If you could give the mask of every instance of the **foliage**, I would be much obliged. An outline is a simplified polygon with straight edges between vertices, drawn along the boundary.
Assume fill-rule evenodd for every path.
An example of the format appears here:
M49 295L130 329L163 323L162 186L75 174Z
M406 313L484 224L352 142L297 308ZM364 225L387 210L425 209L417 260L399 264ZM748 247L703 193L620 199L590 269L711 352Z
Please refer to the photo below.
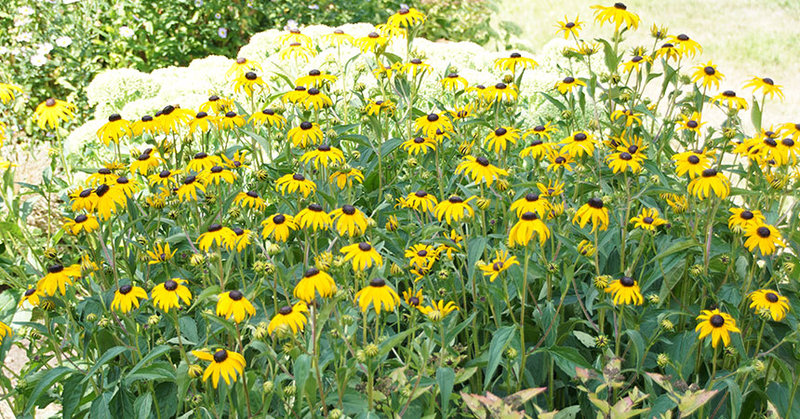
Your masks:
M630 50L626 39L640 18L619 5L597 8L597 42L581 40L585 28L564 25L570 47L558 42L543 57L522 53L492 57L475 44L438 45L417 36L427 23L417 10L403 10L389 17L389 26L351 25L343 35L321 26L255 35L235 62L218 56L151 73L109 72L94 81L98 109L123 116L96 115L67 138L42 122L49 116L64 128L69 104L46 102L35 112L42 131L53 132L58 150L42 185L24 185L29 192L60 201L49 227L37 241L22 227L26 211L11 191L11 169L5 167L2 238L17 266L4 272L2 355L14 344L32 359L18 376L0 381L17 415L30 415L35 407L60 402L65 417L287 416L514 417L709 417L796 416L797 400L798 214L796 209L800 124L768 125L762 111L780 87L757 77L749 85L759 93L748 100L713 83L726 80L712 63L695 63L692 40L655 31L653 47ZM758 132L746 133L740 118L747 113Z

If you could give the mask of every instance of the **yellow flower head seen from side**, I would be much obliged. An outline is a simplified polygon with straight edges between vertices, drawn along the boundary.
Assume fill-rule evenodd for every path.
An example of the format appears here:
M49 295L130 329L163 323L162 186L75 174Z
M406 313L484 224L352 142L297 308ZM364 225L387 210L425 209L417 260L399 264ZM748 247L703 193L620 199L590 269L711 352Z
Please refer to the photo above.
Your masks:
M575 131L570 136L563 139L558 143L562 145L560 152L565 153L573 157L579 157L585 155L590 155L594 152L596 141L595 137L585 131Z
M538 66L538 63L531 58L527 57L523 57L521 53L517 52L513 52L507 57L495 59L494 65L495 69L511 71L513 74L518 69L533 69Z
M191 352L194 356L201 360L210 362L203 375L204 383L210 376L212 379L212 384L215 389L218 387L220 376L229 385L233 382L237 382L237 375L243 375L246 362L244 358L241 354L223 349L220 349L212 354L208 352L195 350Z
M155 306L168 313L170 309L179 307L182 300L184 304L189 305L192 297L190 290L184 285L185 281L177 278L173 278L157 285L152 289L151 294Z
M371 32L366 36L355 39L354 44L356 47L360 48L362 53L375 52L380 49L386 46L388 42L387 38L377 32Z
M439 300L438 302L434 301L428 306L419 306L418 308L422 314L424 314L430 321L437 322L441 321L448 315L454 311L458 311L459 309L452 300L446 303L442 300Z
M289 140L292 141L292 145L295 147L306 148L309 144L314 145L322 144L323 138L323 132L318 124L305 121L298 126L290 130L287 134Z
M436 113L430 113L430 114L416 118L414 126L415 130L420 131L425 135L430 137L435 135L437 131L445 132L449 132L453 130L453 126L451 121L443 112L441 115Z
M464 159L456 168L456 173L459 174L463 173L471 178L476 184L485 183L490 187L497 180L501 178L501 176L508 176L508 171L497 167L491 164L487 158L482 156L476 158L476 157L468 155L464 157Z
M475 214L473 209L468 202L476 198L473 196L465 200L459 196L455 195L451 195L447 200L440 201L433 209L433 212L439 221L445 221L449 224L453 222L458 222L463 219L471 217Z
M641 228L645 230L651 231L655 231L656 228L667 223L667 221L659 217L658 210L651 208L644 208L639 215L631 218L630 222L633 223L635 228Z
M501 273L505 271L514 265L520 265L516 257L511 255L505 250L497 250L495 253L495 258L488 263L479 263L478 268L482 271L483 275L489 277L490 282L493 282L499 275Z
M316 170L320 164L324 167L328 167L331 165L341 165L345 164L345 158L341 149L325 144L320 144L315 149L305 153L300 157L300 161L307 165L311 161Z
M605 293L613 293L613 303L616 305L641 305L644 300L637 282L632 277L625 276L620 279L614 280L605 288Z
M298 226L291 215L285 214L276 214L269 217L262 222L263 229L262 231L262 235L265 239L270 238L277 241L287 242L290 232L298 229Z
M348 204L346 204L339 208L334 210L329 214L334 222L334 226L338 233L342 236L346 235L351 237L362 234L366 231L368 224L368 220L365 214L353 206Z
M399 204L401 207L410 208L424 213L426 212L433 211L438 202L435 196L432 195L423 190L419 190L409 194L405 197L398 198Z
M603 200L595 197L588 199L587 203L580 207L573 218L572 223L579 223L581 229L590 221L592 224L592 232L599 228L600 231L605 231L609 224L609 219L608 210L604 205Z
M118 114L113 114L108 117L108 122L101 127L96 133L97 137L107 146L109 146L111 142L119 143L120 138L133 135L130 122L124 119Z
M354 271L364 271L373 266L381 266L383 263L383 258L369 242L361 242L342 247L343 248L339 251L344 254L344 261L351 261Z
M500 127L488 134L485 140L486 145L496 153L499 154L507 148L508 144L515 144L520 137L518 129L508 126Z
M292 174L287 174L277 179L276 184L276 190L280 192L283 195L291 194L296 192L300 194L305 198L316 191L316 184L312 181L305 178L302 174L296 173Z
M758 315L760 311L765 311L775 321L781 321L786 317L786 313L790 310L790 307L788 298L777 293L776 291L768 289L761 289L753 292L749 295L751 303L748 307L754 309Z
M42 130L49 128L54 129L58 128L62 121L67 122L74 117L75 106L71 103L62 100L49 98L37 106L34 112L33 119Z
M326 212L325 212L320 204L312 203L302 210L296 215L294 220L299 227L305 229L309 228L313 231L322 230L326 230L331 226L332 222L331 216Z
M748 103L744 98L738 97L734 91L730 90L726 90L716 95L711 98L711 102L714 103L727 106L729 109L738 111L743 110L748 108Z
M197 240L197 247L204 251L208 251L215 245L221 248L225 248L230 241L234 238L235 234L232 230L217 223L209 225L206 232L200 235Z
M305 302L300 301L291 306L287 305L280 308L270 321L267 328L268 334L272 335L276 332L281 336L288 335L291 331L291 334L295 335L303 330L308 321L305 313L308 313L308 308Z
M726 198L730 192L730 181L720 172L712 168L702 170L701 176L694 179L688 184L688 191L699 199L702 200L713 195L721 199Z
M721 312L718 308L713 310L703 310L696 320L700 321L696 327L695 331L699 331L698 340L702 340L711 334L712 340L712 345L715 349L721 340L726 347L730 345L730 333L742 333L736 326L736 322L729 314Z
M21 88L15 85L4 83L0 83L0 100L3 104L7 104L16 98L16 93L22 93L23 91Z
M124 314L129 312L134 308L139 308L141 299L148 299L147 293L143 288L127 284L121 286L115 291L114 298L111 303L110 310L118 311Z
M323 298L331 297L336 293L337 287L332 277L326 272L322 271L316 267L310 267L305 273L302 279L298 282L293 291L293 295L302 301L309 303L315 299L317 294Z
M359 306L360 310L366 314L370 306L375 310L376 314L380 314L382 310L389 311L393 311L400 301L399 297L395 290L386 284L385 280L380 278L375 278L370 281L369 285L356 293L355 297L355 301Z
M529 211L522 214L519 220L511 229L509 233L508 246L513 247L517 245L527 246L535 235L538 237L540 245L544 245L545 241L550 237L550 230L537 214Z
M166 262L173 258L178 249L171 250L169 243L165 243L163 246L161 243L157 243L153 248L153 250L148 250L147 254L150 260L147 264L156 264Z
M12 335L12 330L9 326L2 322L0 322L0 344L8 337Z
M248 123L252 123L255 127L260 127L264 125L268 125L277 129L283 129L286 123L286 119L272 108L266 108L261 111L252 114L248 120Z
M82 232L89 233L98 229L100 227L96 217L90 214L79 214L74 219L70 218L65 218L64 221L63 229L74 235L77 235Z
M48 296L52 296L58 290L62 296L66 294L66 285L71 285L74 279L81 277L81 268L80 264L75 264L65 267L60 264L55 264L47 267L47 274L37 282L37 289L45 295Z
M26 290L23 294L18 304L18 307L22 307L26 302L31 305L30 306L34 307L38 306L41 300L43 293L39 291L36 287L31 287Z
M590 7L595 10L595 20L602 25L606 23L614 23L615 27L615 31L619 31L620 27L624 24L629 28L634 30L638 29L640 19L639 16L627 10L627 6L620 2L616 2L614 5L606 7L598 4Z
M219 316L227 319L232 317L236 323L240 323L246 319L247 317L255 315L255 309L248 299L244 295L241 291L237 290L233 290L218 294L218 301L216 307L216 314Z
M266 207L266 203L263 198L261 198L257 191L252 190L245 192L240 192L234 197L233 204L239 206L243 208L251 208L257 211L263 211Z
M424 22L426 18L420 11L414 8L410 8L406 6L402 6L398 11L387 19L387 24L393 26L401 28L407 28Z

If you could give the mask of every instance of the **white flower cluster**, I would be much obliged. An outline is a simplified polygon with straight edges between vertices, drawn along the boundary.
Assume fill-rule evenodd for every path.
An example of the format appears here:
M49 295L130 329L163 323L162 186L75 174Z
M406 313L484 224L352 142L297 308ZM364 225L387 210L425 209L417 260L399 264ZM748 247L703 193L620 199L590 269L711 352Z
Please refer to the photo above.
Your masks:
M99 74L89 86L87 91L89 103L96 107L95 118L73 132L67 139L65 146L69 153L79 153L83 145L98 144L91 127L99 127L111 113L119 113L126 119L133 120L147 114L151 115L168 104L195 109L212 94L231 97L235 96L232 84L225 74L235 61L218 55L192 61L188 67L169 67L147 74L131 69L109 70ZM376 66L373 54L362 54L353 46L330 46L324 40L324 36L332 33L334 28L322 25L314 25L302 28L302 33L310 37L322 50L307 63L281 59L281 37L285 32L273 29L253 35L249 43L240 49L238 56L259 62L264 70L263 77L273 85L283 83L277 75L282 74L293 80L314 68L337 74L347 73L347 77L339 77L332 91L348 91L358 84L363 85L369 97L379 96L378 85L371 69ZM491 52L472 42L433 42L423 38L415 38L409 53L405 38L396 38L387 46L387 53L404 58L408 56L419 57L433 69L424 78L418 95L423 98L433 98L442 95L441 79L451 72L456 72L473 84L493 85L502 80L508 73L494 67L496 58L507 57L510 52ZM533 57L540 66L525 73L519 98L521 115L527 124L538 124L558 117L557 109L537 93L545 91L552 93L555 82L570 72L569 62L561 53L567 44L557 39L547 44L538 56L521 50L522 56ZM338 28L358 39L377 29L371 24L357 23L344 25Z

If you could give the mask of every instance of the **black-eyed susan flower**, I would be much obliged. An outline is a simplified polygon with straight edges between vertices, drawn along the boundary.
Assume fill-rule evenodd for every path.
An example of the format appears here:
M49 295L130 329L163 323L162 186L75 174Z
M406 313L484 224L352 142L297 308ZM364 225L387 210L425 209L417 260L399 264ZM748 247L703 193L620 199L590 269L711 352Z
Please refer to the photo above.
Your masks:
M404 5L398 10L398 11L387 19L387 24L397 27L407 28L425 22L425 15L415 8L410 8Z
M419 271L424 272L429 270L438 258L438 253L433 246L426 244L418 243L405 250L404 257L409 258L409 266Z
M243 74L249 71L263 71L261 65L256 61L248 59L244 57L238 57L235 61L230 68L226 71L226 77L234 79Z
M586 86L586 83L583 81L575 78L571 76L568 76L563 79L555 84L555 88L562 94L567 94L568 92L572 92L575 87L580 86Z
M130 169L131 173L137 173L145 176L150 170L155 168L165 162L159 155L158 152L149 148L140 154L134 149L132 154L134 157L130 165Z
M355 39L354 44L356 47L360 48L362 53L375 52L380 49L387 45L388 39L377 32L371 32L365 36Z
M309 228L313 231L322 230L326 230L332 225L332 220L329 214L323 210L321 205L312 202L308 207L303 209L295 216L294 220L300 228Z
M627 6L620 2L616 2L614 5L606 7L607 6L595 5L590 7L595 9L595 20L602 25L606 23L615 23L615 31L619 31L619 29L623 24L632 29L638 29L639 20L640 20L639 16L627 10Z
M793 140L797 141L800 137L800 123L795 123L790 122L780 125L780 131L783 136L784 135L790 136Z
M302 33L299 28L295 27L289 27L286 33L282 34L277 38L278 42L282 44L295 43L299 43L306 46L310 47L313 43L311 38L307 35Z
M235 233L229 228L216 223L213 223L207 227L207 232L201 234L197 240L197 246L204 251L208 251L215 245L221 248L226 246L227 243L232 240Z
M149 258L148 265L157 264L166 262L172 259L177 251L177 249L173 250L170 247L169 243L162 244L160 243L156 243L152 250L147 250L147 254Z
M216 315L228 319L232 317L236 323L240 323L246 319L247 317L255 315L255 308L240 290L233 290L218 294L218 301L216 307Z
M47 267L47 274L38 281L36 288L47 296L53 296L57 290L64 296L66 292L66 285L71 285L74 279L81 277L81 268L80 264L75 264L65 267L60 264L55 264Z
M678 126L677 130L688 130L694 132L698 137L701 133L700 130L706 122L702 122L701 114L695 111L690 115L681 114L680 116L681 120L677 122Z
M71 202L71 207L72 211L91 211L94 209L96 202L96 195L93 194L93 188L88 188L86 189L79 189L74 191L69 195Z
M200 105L198 109L201 112L209 113L212 112L218 115L221 115L233 109L233 100L228 98L224 98L217 95L211 95L208 100Z
M565 39L568 39L570 35L576 38L579 36L579 32L582 28L583 22L580 21L578 15L574 20L570 20L565 14L563 21L558 21L556 24L557 29L556 34L562 33Z
M337 232L342 236L347 235L351 237L362 234L366 231L368 222L365 214L353 206L348 204L346 204L340 208L333 210L330 214Z
M683 50L671 42L668 42L661 45L655 52L655 58L663 58L668 61L670 59L678 61L682 56Z
M673 155L672 159L676 166L676 173L679 177L688 174L692 180L693 179L702 175L703 171L709 169L714 161L713 159L714 151L706 151L705 149L701 151L697 150L691 150Z
M317 293L323 298L332 297L336 292L336 285L332 277L327 273L315 267L310 267L305 273L303 277L294 288L293 295L297 298L307 303L315 300Z
M596 140L594 136L584 131L576 131L558 143L562 145L560 151L574 157L579 157L585 155L590 155L594 152Z
M317 88L313 87L308 89L306 98L302 102L306 109L312 109L319 110L333 105L331 98Z
M424 212L433 211L434 207L437 205L438 201L435 196L432 195L423 190L419 190L409 194L405 197L401 199L401 206L407 208L411 208L417 211Z
M729 314L721 312L718 308L713 310L702 310L700 315L696 319L700 321L696 327L695 331L699 331L698 340L702 340L710 334L712 338L712 347L717 348L720 339L726 347L730 345L730 333L742 333L736 326L736 322Z
M419 311L427 317L430 321L437 322L441 321L448 315L454 311L458 311L459 309L452 300L446 303L443 300L433 301L430 306L418 306Z
M263 198L261 198L257 192L253 190L246 192L240 192L234 197L233 204L238 205L244 208L251 208L258 211L263 211L266 207L266 203Z
M514 265L519 265L519 262L515 256L511 255L506 250L497 250L495 253L495 257L488 263L479 263L478 268L484 275L489 277L490 282L494 282L499 275Z
M610 118L615 121L621 119L625 119L625 127L630 127L634 122L641 125L641 118L642 114L629 109L618 109L611 113Z
M305 121L298 126L288 131L288 139L292 141L293 146L304 148L311 144L315 145L323 143L323 132L318 124Z
M184 284L186 281L178 278L173 278L155 286L151 291L151 295L153 299L153 304L165 312L169 312L170 309L179 307L182 300L184 304L189 305L192 297L190 290Z
M339 47L343 45L352 45L354 41L354 37L346 33L341 29L336 28L333 32L326 34L321 37L322 40L332 46Z
M572 223L579 223L580 228L583 228L589 221L592 225L592 232L599 228L600 231L605 231L609 224L609 219L608 210L604 205L603 200L598 198L593 197L588 200L587 203L580 207L573 218Z
M197 195L198 191L205 193L206 191L206 186L202 180L195 175L190 175L185 177L181 185L177 189L176 194L181 202L187 202L191 200L197 201L198 197Z
M215 165L209 169L202 172L197 176L206 184L212 184L217 185L223 182L230 184L234 183L236 178L236 174L232 171L220 165Z
M753 227L764 224L765 218L761 211L757 210L751 210L743 208L730 208L729 210L732 214L728 219L728 227L733 231L740 233L744 232Z
M519 154L520 158L530 157L535 160L539 161L546 157L550 153L554 150L555 144L550 142L546 142L541 139L537 137L532 140Z
M716 95L711 98L711 102L714 103L727 106L729 109L738 111L748 108L748 102L743 98L737 97L735 92L731 90L726 90Z
M159 186L164 188L169 189L178 185L179 181L178 177L183 171L179 169L175 170L164 169L157 173L148 176L150 186Z
M420 117L415 120L415 130L420 131L427 136L431 136L435 135L436 131L439 130L443 132L448 132L453 130L453 126L451 121L443 112L441 115L436 113L432 113Z
M641 66L651 63L652 61L651 57L648 56L634 55L631 59L623 63L623 70L627 73L631 73L629 72L635 71L639 72Z
M194 356L201 360L210 362L203 375L204 383L210 376L212 379L212 385L216 390L221 376L228 386L233 382L237 382L237 375L243 375L246 362L243 356L237 352L229 351L225 349L220 349L212 354L208 352L195 350L191 351Z
M354 182L361 183L364 181L364 177L363 173L359 170L354 168L346 167L332 173L329 177L329 181L337 186L341 191L346 187L352 187Z
M613 173L624 172L629 169L633 173L638 173L642 168L642 162L639 157L637 157L626 151L615 153L613 153L607 156L606 159L608 166L612 169Z
M395 290L386 284L385 280L380 278L375 278L370 281L369 285L356 293L354 301L358 304L362 312L366 313L371 305L374 310L379 315L382 310L389 311L393 311L400 301L400 299Z
M354 271L364 271L374 265L380 267L383 263L383 258L369 242L361 242L342 247L343 248L339 251L344 254L344 262L351 261Z
M220 157L208 154L204 152L197 152L192 158L189 162L186 167L188 171L193 171L199 173L205 170L209 170L215 166L220 165L222 162Z
M271 336L277 331L279 335L288 335L290 331L294 335L303 331L308 321L305 313L308 313L308 308L305 302L300 301L291 306L283 306L274 314L267 327L267 331Z
M518 97L518 90L516 86L500 82L486 88L483 94L484 99L490 102L496 102L501 101L510 102L516 100Z
M615 280L608 284L604 291L613 294L613 303L616 305L641 305L644 300L637 281L632 278L624 275L622 278Z
M103 125L96 133L97 137L107 146L109 146L111 142L119 143L120 138L127 136L131 136L132 132L130 122L124 119L118 114L113 114L108 117L108 122Z
M140 119L135 121L131 124L131 128L134 136L140 136L145 133L152 135L156 134L159 130L159 125L153 116L149 115L143 115Z
M251 242L251 231L247 229L243 229L239 227L235 227L231 229L234 234L228 238L228 242L226 243L226 247L230 249L238 252L242 252Z
M468 86L468 82L465 78L460 76L456 73L449 73L448 75L440 80L440 84L446 89L453 91L457 91L461 89L466 89Z
M744 244L750 251L754 251L757 247L761 254L765 256L770 255L775 252L777 246L783 247L784 245L781 234L774 226L764 223L760 224L752 225L745 230L746 240Z
M700 86L706 89L710 88L719 89L719 82L725 78L724 74L718 71L716 66L710 61L706 64L694 67L695 71L692 75L692 82L700 82Z
M99 224L96 218L90 214L80 214L73 218L65 218L64 221L63 229L74 235L78 235L82 232L91 233L99 228Z
M419 307L424 301L424 297L423 292L421 288L415 292L409 288L402 292L403 299L409 306L414 307Z
M549 212L550 212L551 206L547 198L536 193L527 193L527 194L513 202L509 208L509 211L514 211L518 217L521 217L524 213L529 212L535 213L541 217L546 217Z
M12 330L9 326L2 322L0 322L0 344L2 344L4 340L8 337L12 335Z
M526 131L523 136L523 139L527 139L529 136L533 136L542 139L552 140L551 134L558 131L557 127L550 122L548 122L543 125L538 125L531 129Z
M494 181L499 179L503 176L508 176L508 171L497 167L491 164L488 159L482 156L478 157L470 156L465 156L463 161L456 166L456 173L458 174L463 173L468 176L477 184L484 182L490 187Z
M418 136L411 139L404 141L401 145L406 152L411 155L415 156L419 154L425 154L429 151L433 151L436 149L437 143L436 141L426 137Z
M33 120L43 130L48 128L55 129L63 122L67 122L74 117L75 106L71 103L62 100L49 98L38 105L34 111Z
M783 162L794 165L800 158L800 144L791 137L787 137L778 141L778 152L782 158Z
M580 254L588 257L592 257L596 251L595 246L589 241L585 239L578 243L577 249Z
M413 58L407 63L402 66L401 71L403 74L407 74L414 77L425 74L431 71L431 66L425 63L419 58Z
M336 165L341 165L345 163L345 158L343 152L339 148L325 144L320 144L313 150L306 152L300 157L300 161L306 164L313 161L314 168L316 169L321 165L326 168L333 164Z
M530 241L536 235L541 245L544 245L545 241L550 237L550 230L546 225L539 217L536 213L528 211L521 214L517 223L510 230L507 243L509 247L513 247L517 245L527 246Z
M243 93L251 97L257 91L263 91L267 89L267 86L263 79L256 73L252 71L247 71L237 77L234 82L234 90L238 93Z
M181 108L176 105L168 105L156 114L155 119L158 131L166 135L172 132L177 132L179 128L184 126L193 119L196 113L190 110Z
M554 197L562 195L564 192L564 182L559 181L555 180L550 180L547 185L541 183L537 183L537 188L540 192L541 197Z
M221 130L232 130L241 127L245 125L245 120L243 116L238 114L234 111L230 111L215 120L217 127Z
M126 208L127 199L118 186L103 184L94 189L93 193L95 196L93 209L101 221L109 219L112 214L116 214L118 210Z
M278 213L269 217L260 224L263 226L262 237L272 239L278 241L287 242L290 232L290 231L297 230L298 226L291 215Z
M292 174L287 174L277 179L276 184L276 190L282 193L282 195L291 194L297 192L301 194L305 198L316 191L316 184L312 181L306 178L301 174L296 173Z
M308 89L304 86L296 86L294 89L286 93L282 97L281 101L297 104L302 104L308 96Z
M784 100L784 95L782 91L782 85L776 85L772 78L767 78L753 77L743 86L746 88L751 87L754 93L761 90L764 96L769 96L772 100L776 95L782 100Z
M514 144L520 137L518 129L510 126L498 127L485 138L485 142L488 147L493 149L495 153L500 154L501 151L505 151L509 143Z
M395 103L390 100L377 99L373 99L366 104L364 109L368 116L377 116L383 113L393 114L396 108Z
M668 205L677 213L683 213L688 207L688 200L686 196L673 194L662 194L662 199L665 199Z
M190 119L188 126L190 132L208 133L213 127L218 125L218 118L210 115L204 111L199 111L191 121Z
M408 30L404 28L395 26L388 24L377 24L375 27L381 35L385 37L389 40L397 38L407 38L408 34Z
M0 83L0 100L3 104L7 104L11 101L15 99L17 93L21 93L24 91L20 87L12 84L4 83Z
M23 294L18 304L18 307L21 307L27 302L30 306L35 307L39 305L42 294L36 287L31 287L26 290Z
M286 119L281 115L277 113L272 108L266 108L261 111L252 114L248 120L248 123L252 123L254 126L259 127L265 125L279 129L283 129L283 128L286 123Z
M701 45L696 41L692 39L686 34L680 34L676 36L670 36L668 39L669 42L673 44L679 49L682 56L693 57L698 54L702 53L703 49Z
M630 219L630 223L634 223L634 228L641 228L650 231L655 231L656 228L667 223L667 221L659 217L658 210L654 208L643 208L638 215Z
M148 298L147 293L143 288L127 284L121 286L115 291L113 299L110 306L111 310L118 311L124 314L129 312L135 308L139 308L140 304L140 300Z
M763 310L768 312L771 318L775 321L782 321L786 316L786 314L790 309L789 301L787 297L779 295L776 291L768 289L760 289L751 293L749 297L751 301L749 308L753 308L757 312Z
M459 196L455 195L451 195L448 199L441 201L434 206L433 212L439 221L446 221L449 223L458 222L465 218L471 217L475 214L473 209L468 202L472 200L476 197L470 197L465 200Z
M537 62L531 58L527 57L523 57L521 53L517 52L513 52L507 57L495 59L494 67L500 70L507 70L515 73L517 69L533 69L538 66Z
M298 86L303 86L308 88L313 87L322 88L320 87L326 86L336 81L337 77L326 72L321 71L317 69L312 69L306 75L301 77L296 80L295 84Z
M304 62L308 62L312 57L316 56L316 50L309 46L298 42L292 42L278 52L281 60L286 60L293 59Z
M86 180L87 184L94 186L101 184L114 184L118 176L111 171L107 168L104 167L99 169L94 173L91 174Z
M730 192L730 182L726 176L715 169L710 168L702 171L701 176L697 177L690 182L688 186L688 191L699 199L702 200L713 195L721 199L726 198Z

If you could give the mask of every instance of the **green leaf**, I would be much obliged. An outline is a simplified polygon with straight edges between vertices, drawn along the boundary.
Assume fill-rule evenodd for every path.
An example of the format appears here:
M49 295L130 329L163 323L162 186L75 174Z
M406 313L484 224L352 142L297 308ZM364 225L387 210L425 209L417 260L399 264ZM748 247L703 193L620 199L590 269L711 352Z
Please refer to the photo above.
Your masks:
M169 362L161 361L140 369L136 373L130 374L125 378L125 385L129 386L133 383L140 380L165 381L174 381L176 378L175 371L173 367Z
M74 370L63 366L59 366L44 373L31 394L25 409L24 414L27 415L31 412L35 404L45 389L49 389L57 381L62 379L67 374L74 372Z
M794 392L794 400L792 403L790 390L786 385L773 381L768 385L767 392L769 399L775 406L779 413L779 417L786 418L792 417L796 418L800 417L800 392ZM789 412L789 406L791 403L791 412Z
M89 416L93 419L112 419L113 417L109 409L109 404L112 397L112 393L107 392L100 395L102 396L96 398L92 403Z
M295 380L295 384L298 394L298 402L302 401L303 393L305 388L306 382L309 377L311 369L311 357L306 354L300 354L294 362L294 368L293 373Z
M515 332L517 326L504 326L497 330L493 335L489 349L489 359L486 370L484 380L484 389L488 388L495 371L502 359L503 351Z
M137 418L148 418L151 416L152 408L152 395L148 392L138 397L134 403L134 411Z
M449 400L453 389L455 378L455 374L452 368L439 367L436 372L436 378L440 392L442 413L443 417L448 417Z
M756 130L759 131L761 130L762 112L757 101L753 99L752 103L751 116L751 120Z
M117 356L129 350L127 347L117 346L110 349L103 354L87 372L82 382L83 383L87 382L102 366Z
M592 368L590 364L585 359L575 348L556 346L555 347L541 348L535 352L545 352L550 354L558 367L565 373L574 378L576 374L575 367L580 367L588 369Z
M140 369L144 367L148 362L165 353L170 351L171 347L164 345L159 346L155 347L142 358L127 374L134 374Z
M64 383L61 395L62 413L64 419L70 419L80 405L80 401L83 395L85 386L82 382L83 378L80 374L74 374L64 381Z

